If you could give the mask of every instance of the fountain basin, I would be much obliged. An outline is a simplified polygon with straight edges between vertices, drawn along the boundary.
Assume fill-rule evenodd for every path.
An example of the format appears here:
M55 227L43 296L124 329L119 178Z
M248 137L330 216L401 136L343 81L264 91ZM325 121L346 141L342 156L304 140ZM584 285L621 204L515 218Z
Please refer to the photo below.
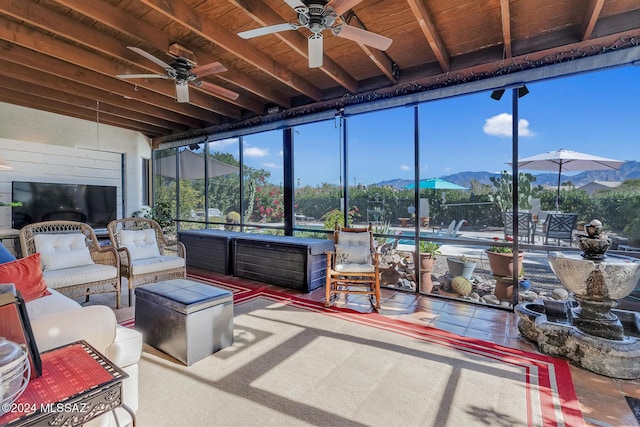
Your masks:
M601 260L589 260L576 253L565 253L555 252L549 254L549 260L552 269L559 279L564 287L582 299L597 300L616 300L624 298L634 290L640 278L640 260L635 258L615 255L609 255Z

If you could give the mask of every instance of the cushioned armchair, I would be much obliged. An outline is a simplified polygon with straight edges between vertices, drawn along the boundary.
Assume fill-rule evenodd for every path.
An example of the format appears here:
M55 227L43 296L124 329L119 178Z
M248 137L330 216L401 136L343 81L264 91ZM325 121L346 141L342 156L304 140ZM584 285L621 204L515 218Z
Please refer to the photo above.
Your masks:
M374 307L379 310L381 295L379 277L378 254L375 250L371 225L366 228L345 228L334 231L335 252L327 252L326 293L325 306L330 306L335 295L342 294L363 294L375 297Z
M20 240L23 257L27 257L39 252L43 276L47 286L71 298L75 298L86 295L87 301L91 294L115 292L116 296L116 307L120 308L120 291L119 258L115 250L110 247L101 247L92 228L88 224L72 221L47 221L26 225L20 231Z
M117 220L111 221L107 227L113 247L117 249L120 256L120 276L126 278L128 283L129 306L132 302L132 290L137 286L160 281L186 277L185 247L182 242L166 239L159 224L153 220L141 218L124 218Z

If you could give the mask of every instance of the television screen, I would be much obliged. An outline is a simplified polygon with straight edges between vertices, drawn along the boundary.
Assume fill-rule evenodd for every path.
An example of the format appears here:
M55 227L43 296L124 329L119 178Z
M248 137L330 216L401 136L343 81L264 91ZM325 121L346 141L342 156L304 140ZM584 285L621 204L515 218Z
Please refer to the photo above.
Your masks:
M116 219L117 213L117 188L113 186L107 186L91 185L12 181L12 201L22 202L22 207L12 207L12 218L13 228L19 229L28 224L48 220L69 220L87 223L95 229L105 228L109 222Z

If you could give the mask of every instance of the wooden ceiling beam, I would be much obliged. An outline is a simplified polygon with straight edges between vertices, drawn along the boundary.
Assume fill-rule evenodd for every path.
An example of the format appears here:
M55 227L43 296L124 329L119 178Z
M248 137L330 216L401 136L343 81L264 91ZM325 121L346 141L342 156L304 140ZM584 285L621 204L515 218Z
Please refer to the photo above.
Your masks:
M284 18L275 12L261 0L228 0L235 6L244 10L254 21L263 26L279 24L287 21ZM358 88L358 84L356 80L343 69L334 61L325 54L323 57L323 66L318 68L351 93L356 93ZM299 54L304 58L308 60L308 42L307 38L297 31L286 31L273 34Z
M267 55L233 33L223 28L214 21L200 14L193 8L182 0L173 0L169 2L162 0L139 0L143 3L160 13L175 21L209 41L214 43L230 52L290 87L314 100L319 101L322 97L320 89L306 80L294 73L285 66Z
M500 0L500 4L501 18L503 38L504 50L504 59L511 58L512 56L512 47L511 28L510 24L511 20L509 0Z
M138 85L126 82L113 76L127 70L104 58L74 46L61 40L55 39L0 18L0 38L23 47L74 65L78 79L82 80L99 88L104 88L118 94L135 98L155 106L177 112L208 122L219 121L216 115L212 117L211 112L189 104L176 102L169 94L174 85L164 81L152 83L163 83L168 87L164 87L165 96L157 92L162 90L158 88L154 92L147 88L152 84ZM46 72L55 72L58 70L42 70ZM98 73L89 73L88 71L99 71Z
M164 32L131 15L123 12L119 9L105 2L100 2L99 7L95 4L97 0L89 2L85 0L54 0L58 3L95 20L109 27L143 41L148 45L165 52L172 42ZM261 98L272 102L286 108L291 106L290 99L279 92L270 88L228 65L222 64L229 70L223 73L216 74L216 78L226 81L247 91ZM203 50L190 47L201 63L209 63L219 61L213 55ZM257 113L264 114L264 107Z
M132 86L124 82L118 82L103 76L89 73L85 70L61 60L42 55L23 47L5 42L0 45L3 50L3 59L19 66L33 69L39 79L44 79L49 75L58 78L55 89L73 91L92 91L96 97L100 96L119 97L128 105L141 111L147 111L153 108L156 116L187 125L192 128L198 128L211 121L205 121L161 107L147 99L161 96L143 89L139 89L140 94L136 96L136 90L131 90ZM118 93L119 87L114 87L113 83L118 83L129 90L123 93Z
M16 19L24 21L34 26L103 53L135 64L147 72L159 73L164 72L157 65L154 67L142 65L141 57L122 46L115 39L50 10L35 4L14 0L5 2L1 12ZM60 48L64 41L55 40L48 42L58 46L63 52L42 49L42 52L61 59L84 57L83 62L72 62L113 78L121 68L110 60L88 52L76 46L67 45L65 49ZM237 120L241 115L239 109L233 107L199 91L190 91L190 104ZM137 79L130 83L153 90L171 98L175 98L175 85L148 85L145 79ZM28 47L37 49L36 44Z
M35 94L31 94L27 96L20 92L9 88L4 88L0 93L0 101L48 112L73 117L84 120L96 122L96 115L95 108L93 112L84 108L75 106L61 102L42 98ZM140 132L149 137L164 135L166 134L162 129L147 125L142 125L136 122L105 114L100 113L100 123L117 127L129 129Z
M367 56L390 81L394 84L398 83L396 66L387 54L384 52L366 45L358 43L360 47ZM348 19L348 24L357 28L367 30L356 14L352 13Z
M12 88L27 94L35 94L39 97L90 109L96 109L96 102L100 102L100 110L109 114L147 125L151 125L157 128L164 128L165 132L175 131L180 132L188 130L188 127L178 125L174 122L160 119L156 117L142 113L138 111L128 110L117 104L111 104L106 101L91 97L87 97L75 91L71 92L54 89L46 85L38 84L36 79L29 78L29 73L25 73L24 70L17 70L18 66L2 60L0 63L3 69L3 79L0 79L0 83L3 87ZM111 102L116 101L111 98Z
M423 0L407 0L408 4L417 20L417 21L435 56L443 71L448 72L450 68L449 55L437 29L431 18L430 14Z
M591 38L592 34L601 12L605 0L591 0L586 10L582 23L582 41L587 40Z

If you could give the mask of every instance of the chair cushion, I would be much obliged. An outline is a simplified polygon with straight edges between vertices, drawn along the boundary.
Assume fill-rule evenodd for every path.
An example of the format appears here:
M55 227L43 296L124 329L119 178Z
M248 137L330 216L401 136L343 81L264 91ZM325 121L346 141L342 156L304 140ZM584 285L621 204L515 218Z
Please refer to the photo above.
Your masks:
M143 230L122 230L120 233L120 245L128 249L132 260L136 260L152 258L160 256L160 254L156 238L155 231L152 229L145 229Z
M352 263L348 264L336 264L335 271L339 273L372 273L376 270L373 265L364 263L365 264L359 264Z
M49 295L34 300L26 304L28 314L30 319L35 319L47 315L71 310L80 309L81 305L72 299L65 296L53 289L49 287Z
M42 233L34 235L35 250L41 254L41 262L43 270L55 270L94 264L87 246L86 237L81 233L47 234Z
M88 283L112 279L118 277L118 269L114 266L99 264L88 265L64 269L43 271L43 276L47 285L52 288L57 289L75 285Z
M177 256L170 256L166 255L153 258L134 260L132 267L132 271L134 275L144 274L180 268L185 268L185 259Z
M362 246L368 248L370 247L370 236L369 232L339 232L338 237L338 244L345 246Z
M0 265L0 283L14 283L16 290L20 292L26 303L49 294L40 265L40 254L36 253L27 257L5 263Z
M339 244L335 245L337 260L337 264L364 264L369 263L370 259L370 250L367 243L367 246L346 246Z

